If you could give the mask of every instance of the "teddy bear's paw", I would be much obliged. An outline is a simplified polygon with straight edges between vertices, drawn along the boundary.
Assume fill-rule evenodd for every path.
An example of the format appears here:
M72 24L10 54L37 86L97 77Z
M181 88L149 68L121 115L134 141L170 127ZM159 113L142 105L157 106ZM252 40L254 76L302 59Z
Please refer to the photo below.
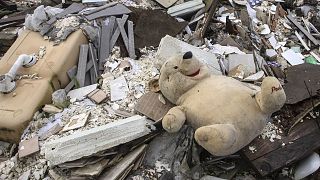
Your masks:
M168 114L166 115L165 115L162 121L162 125L164 129L168 132L172 133L177 132L179 131L183 124L179 123L179 122L174 114Z
M211 125L198 128L195 133L195 138L198 143L208 151L212 154L218 156L222 156L232 154L234 150L237 136L236 131L233 125L227 124L214 124L216 125Z

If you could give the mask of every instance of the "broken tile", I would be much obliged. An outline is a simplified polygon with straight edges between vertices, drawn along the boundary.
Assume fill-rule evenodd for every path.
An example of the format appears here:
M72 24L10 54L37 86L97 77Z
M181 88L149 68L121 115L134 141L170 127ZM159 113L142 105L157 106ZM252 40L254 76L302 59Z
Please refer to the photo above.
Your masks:
M106 93L100 89L97 89L95 90L89 94L88 93L88 98L97 104L99 104L104 101L107 97Z
M85 113L77 115L71 117L71 118L67 124L66 124L62 130L62 131L66 131L79 128L84 126L86 123L90 114L90 113L87 114Z
M97 84L92 84L94 85L86 86L81 88L75 89L71 91L68 92L67 96L69 96L71 100L72 99L81 100L90 93L97 88Z
M121 76L117 78L111 81L110 80L110 85L111 101L114 101L121 100L127 97L127 94L129 91L127 83L124 77L125 76Z
M22 141L19 143L19 151L18 149L19 158L20 158L30 155L39 151L39 143L38 138L39 140L38 136L36 136L28 140Z
M291 49L288 50L280 54L292 65L292 66L300 64L303 64L304 62L303 58L301 58L301 56L297 53L296 53Z

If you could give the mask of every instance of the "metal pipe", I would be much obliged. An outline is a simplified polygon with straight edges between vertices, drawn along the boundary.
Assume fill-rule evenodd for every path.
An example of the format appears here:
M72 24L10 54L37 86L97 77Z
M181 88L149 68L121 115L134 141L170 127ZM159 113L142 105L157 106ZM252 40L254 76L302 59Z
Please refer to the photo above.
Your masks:
M13 91L15 89L16 85L15 81L14 80L17 72L20 67L30 67L36 63L36 58L32 55L21 54L18 58L9 71L9 72L4 75L0 75L0 92L3 93L9 93Z

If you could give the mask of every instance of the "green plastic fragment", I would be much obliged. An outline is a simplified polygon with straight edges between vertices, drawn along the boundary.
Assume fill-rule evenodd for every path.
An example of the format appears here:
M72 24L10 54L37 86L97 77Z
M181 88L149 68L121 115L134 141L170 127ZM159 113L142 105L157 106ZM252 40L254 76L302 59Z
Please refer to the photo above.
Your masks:
M305 59L306 62L310 64L318 64L317 60L311 55L306 58Z

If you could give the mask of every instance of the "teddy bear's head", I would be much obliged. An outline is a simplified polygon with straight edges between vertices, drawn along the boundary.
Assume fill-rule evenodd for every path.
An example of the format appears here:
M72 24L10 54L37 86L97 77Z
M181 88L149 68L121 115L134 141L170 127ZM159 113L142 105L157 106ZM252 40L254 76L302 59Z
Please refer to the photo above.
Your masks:
M193 87L199 82L205 78L209 77L210 75L208 68L204 65L193 55L191 51L190 51L183 54L179 54L172 57L165 62L160 71L160 77L159 81L160 89L163 95L170 101L175 104L180 97L186 92Z

